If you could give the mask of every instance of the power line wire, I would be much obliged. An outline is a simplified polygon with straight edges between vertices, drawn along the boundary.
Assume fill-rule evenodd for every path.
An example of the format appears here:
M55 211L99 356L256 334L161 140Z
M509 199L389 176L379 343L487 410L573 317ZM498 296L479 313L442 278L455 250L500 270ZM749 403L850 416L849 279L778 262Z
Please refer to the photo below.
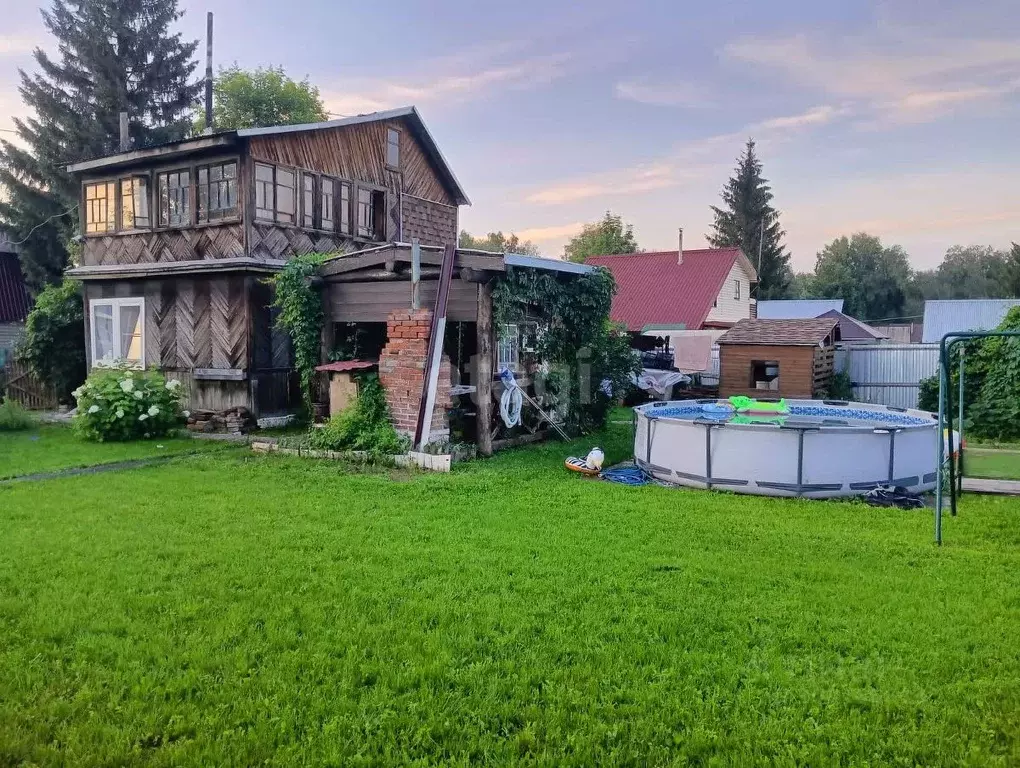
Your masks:
M32 228L24 238L18 241L9 243L10 246L17 246L26 242L36 230L54 220L70 213L78 208L78 204L74 204L74 205L62 212L49 217Z

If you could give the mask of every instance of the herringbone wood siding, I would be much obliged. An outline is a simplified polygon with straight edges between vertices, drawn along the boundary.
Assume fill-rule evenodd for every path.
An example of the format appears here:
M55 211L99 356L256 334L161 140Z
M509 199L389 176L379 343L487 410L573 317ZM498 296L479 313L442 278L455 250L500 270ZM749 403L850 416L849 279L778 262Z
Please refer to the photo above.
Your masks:
M249 347L248 323L251 316L244 277L239 275L192 279L178 278L156 281L121 281L86 284L86 300L116 295L145 297L145 346L146 364L168 370L187 371L194 368L249 369Z
M236 222L223 225L130 234L122 234L85 238L82 257L82 266L111 265L128 265L149 263L244 257L245 253L242 226Z

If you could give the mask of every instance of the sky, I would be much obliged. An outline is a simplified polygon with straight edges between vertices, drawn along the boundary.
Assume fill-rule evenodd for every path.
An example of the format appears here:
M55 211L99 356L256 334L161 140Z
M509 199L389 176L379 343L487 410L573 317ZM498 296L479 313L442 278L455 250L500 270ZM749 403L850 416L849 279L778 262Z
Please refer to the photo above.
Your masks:
M276 65L319 86L328 111L342 116L414 103L473 203L462 210L461 225L476 235L499 229L535 241L545 255L556 256L581 225L611 210L632 224L642 249L675 249L679 226L687 248L703 247L723 187L747 138L753 137L773 189L795 270L810 271L818 251L837 236L865 230L906 249L916 269L934 267L951 244L1007 246L1020 238L1020 8L1016 0L843 2L792 0L739 3L630 2L538 0L344 3L322 0L181 0L183 32L190 38L204 37L205 11L215 12L215 64ZM0 0L0 132L25 111L17 92L19 67L33 71L32 49L52 49L37 8L24 0Z

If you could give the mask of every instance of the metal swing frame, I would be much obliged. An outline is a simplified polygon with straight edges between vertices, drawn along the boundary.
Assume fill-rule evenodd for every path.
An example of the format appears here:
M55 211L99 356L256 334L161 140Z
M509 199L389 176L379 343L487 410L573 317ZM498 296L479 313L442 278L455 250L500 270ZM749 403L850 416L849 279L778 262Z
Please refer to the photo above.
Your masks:
M960 473L956 473L956 464L953 460L954 446L953 429L946 429L947 418L951 427L953 406L950 373L950 355L954 346L969 340L991 338L1020 338L1020 331L991 331L987 332L951 332L944 335L940 341L938 430L936 476L935 521L935 543L942 546L943 490L945 446L944 440L948 440L949 491L951 516L957 516L957 498L962 491L962 473L964 465L964 452L962 441L959 447L959 460ZM964 358L961 354L958 417L962 438L964 381Z

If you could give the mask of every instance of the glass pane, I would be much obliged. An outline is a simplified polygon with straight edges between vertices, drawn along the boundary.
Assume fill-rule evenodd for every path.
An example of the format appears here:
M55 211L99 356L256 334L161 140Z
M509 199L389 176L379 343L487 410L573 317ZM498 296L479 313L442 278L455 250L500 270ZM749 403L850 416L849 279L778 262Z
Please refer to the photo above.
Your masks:
M272 166L257 164L255 167L255 176L257 180L272 182L273 180L273 168Z
M95 349L95 362L111 361L117 357L114 341L114 326L113 307L109 305L93 305L93 315L92 332Z
M134 224L136 228L146 227L150 227L148 188L148 179L144 177L136 177L133 181L133 196Z
M120 310L120 338L119 357L133 362L141 362L141 307L137 305L121 305Z
M393 129L388 129L387 140L387 148L386 163L394 167L399 166L399 132Z
M121 180L121 225L123 229L133 229L135 226L134 203L135 198L133 186L133 179L129 178Z

